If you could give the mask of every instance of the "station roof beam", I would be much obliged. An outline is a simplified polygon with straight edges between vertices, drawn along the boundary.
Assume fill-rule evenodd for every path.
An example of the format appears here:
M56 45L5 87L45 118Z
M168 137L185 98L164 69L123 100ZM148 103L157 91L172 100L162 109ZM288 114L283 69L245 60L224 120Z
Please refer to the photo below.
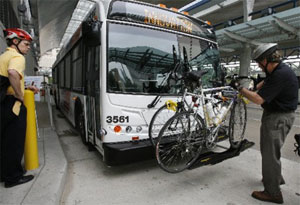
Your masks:
M222 56L235 55L239 55L241 52L243 42L244 43L248 43L251 45L255 45L260 42L265 43L274 42L279 44L279 48L286 48L300 45L299 37L300 23L300 7L294 8L270 15L266 16L250 21L221 29L216 31L218 42L221 49L223 47L236 50L232 53L224 52L221 51Z
M280 29L289 34L295 35L297 38L297 36L300 37L300 29L295 28L297 27L292 26L281 19L275 16L273 16L273 18L275 22L278 26ZM271 24L273 25L272 22Z
M224 32L224 36L225 35L230 38L239 42L243 43L247 43L253 46L257 46L261 44L261 42L247 38L240 35L234 33L227 30L225 30Z

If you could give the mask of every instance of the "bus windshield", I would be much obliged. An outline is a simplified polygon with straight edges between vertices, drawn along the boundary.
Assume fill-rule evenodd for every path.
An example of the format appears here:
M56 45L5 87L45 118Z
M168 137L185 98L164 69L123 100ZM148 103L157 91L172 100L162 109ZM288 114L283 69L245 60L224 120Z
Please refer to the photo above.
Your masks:
M170 74L178 64L184 62L184 52L187 57L185 60L193 70L208 70L209 72L204 76L203 83L204 87L212 87L210 81L220 79L221 71L220 73L219 53L216 44L206 40L178 34L128 25L109 23L108 48L108 60L107 91L115 93L152 94L160 94L172 95L180 93L181 83L175 79L170 77Z

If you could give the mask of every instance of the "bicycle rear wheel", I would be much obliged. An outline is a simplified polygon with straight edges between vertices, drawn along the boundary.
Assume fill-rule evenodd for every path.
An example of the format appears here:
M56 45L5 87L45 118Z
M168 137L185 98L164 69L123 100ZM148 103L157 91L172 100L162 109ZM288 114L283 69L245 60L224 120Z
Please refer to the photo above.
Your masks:
M235 148L239 147L239 146L241 142L244 138L247 120L247 112L246 105L243 99L237 99L237 100L234 104L232 109L231 110L229 126L229 139L231 146L231 147Z
M158 140L156 146L156 158L159 166L164 170L170 173L177 173L182 171L190 167L200 154L203 144L205 140L206 132L203 119L198 115L194 113L184 111L175 115L164 125L159 134Z

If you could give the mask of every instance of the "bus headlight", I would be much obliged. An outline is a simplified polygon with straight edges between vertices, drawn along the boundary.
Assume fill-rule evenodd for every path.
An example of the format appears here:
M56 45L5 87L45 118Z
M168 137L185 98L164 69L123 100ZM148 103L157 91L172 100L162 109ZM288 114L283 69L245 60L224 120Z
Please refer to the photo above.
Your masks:
M136 131L137 133L142 131L142 127L141 126L137 126L136 129Z
M106 135L107 133L108 132L104 129L101 129L99 132L101 137Z
M127 126L126 128L126 132L129 133L132 131L132 127L131 126Z

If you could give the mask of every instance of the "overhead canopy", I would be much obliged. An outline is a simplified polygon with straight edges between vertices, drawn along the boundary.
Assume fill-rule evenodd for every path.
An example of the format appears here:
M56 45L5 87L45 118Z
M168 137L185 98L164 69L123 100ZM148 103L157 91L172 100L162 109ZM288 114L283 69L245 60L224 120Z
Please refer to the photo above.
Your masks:
M269 42L278 43L281 48L291 48L295 47L300 46L300 8L299 7L292 9L268 16L261 18L245 23L240 24L219 30L216 31L218 42L223 51L227 51L227 55L232 55L238 53L242 48L243 44L248 43L253 46L257 45L261 43L267 43Z
M77 4L78 0L59 0L54 1L46 0L29 0L31 8L32 16L35 21L35 26L37 31L39 43L40 53L42 56L46 52L54 48L59 47L60 42L74 10Z
M80 23L80 18L76 21L76 16L81 16L80 9L79 9L73 20L72 18L71 26L66 30L75 8L78 3L78 0L59 0L54 1L48 0L29 0L32 16L34 20L35 28L37 30L38 42L41 56L46 53L46 52L58 47L59 47L62 40L65 41L69 38ZM140 1L156 4L160 3L164 4L168 7L173 7L180 8L194 0L184 0L186 1L178 0L142 0ZM84 11L84 5L82 5L81 11L85 12ZM67 34L63 40L63 38L66 31ZM86 5L90 2L86 1Z
M249 15L253 20L244 23L243 11L244 1L240 0L197 0L182 8L183 11L188 11L193 16L205 20L209 20L216 29L216 33L222 56L230 56L240 54L244 45L249 44L253 46L263 43L275 42L279 44L279 48L293 48L300 46L300 8L297 4L297 0L284 1L280 0L264 1L258 0L254 1L253 11Z

